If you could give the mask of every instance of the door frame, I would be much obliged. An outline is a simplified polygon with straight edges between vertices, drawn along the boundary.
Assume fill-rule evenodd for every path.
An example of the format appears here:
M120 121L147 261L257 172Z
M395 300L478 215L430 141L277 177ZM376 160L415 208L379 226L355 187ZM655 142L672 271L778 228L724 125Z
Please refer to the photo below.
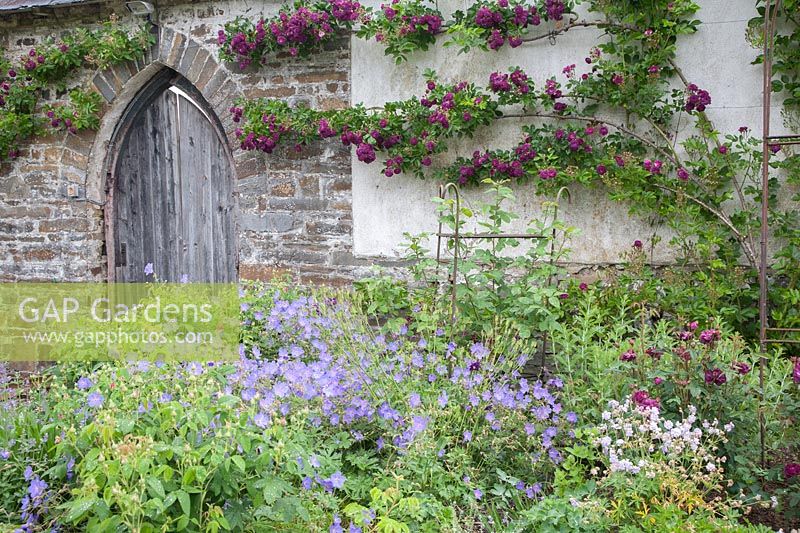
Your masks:
M239 240L238 221L239 204L236 183L236 169L233 155L220 119L198 89L182 75L169 67L162 67L150 78L127 105L116 124L108 144L104 165L106 175L105 186L104 219L104 243L106 255L107 281L111 283L116 282L115 249L115 223L114 194L117 177L116 170L121 148L138 113L149 105L169 87L174 86L184 91L208 118L219 141L225 148L225 152L234 182L232 186L233 206L232 220L233 232L233 248L235 252L235 267L237 280L239 269Z

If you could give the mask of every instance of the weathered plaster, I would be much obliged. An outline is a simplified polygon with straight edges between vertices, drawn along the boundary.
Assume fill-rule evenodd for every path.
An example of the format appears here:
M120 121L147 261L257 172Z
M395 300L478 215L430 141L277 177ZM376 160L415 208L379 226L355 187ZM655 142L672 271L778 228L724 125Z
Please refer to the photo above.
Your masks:
M476 51L457 56L456 49L441 46L447 36L441 37L435 49L412 56L409 62L399 65L384 57L382 45L356 38L352 39L352 102L370 107L420 94L424 91L424 71L431 67L446 81L468 80L485 86L491 71L505 71L513 65L523 68L540 87L551 75L563 81L562 67L575 63L579 74L589 69L583 59L603 36L599 29L575 28L557 38L554 46L546 39L524 44L515 50L505 46L498 51ZM756 15L752 0L698 0L701 7L697 17L703 22L695 35L683 37L679 44L677 62L689 80L710 91L713 101L708 114L722 133L736 133L739 126L747 125L757 137L761 130L761 67L750 63L759 54L745 40L747 21ZM382 177L378 163L366 165L358 161L353 153L354 250L357 256L397 257L406 233L434 232L436 226L435 211L429 199L436 195L437 184L408 176ZM669 263L676 253L668 246L669 232L647 220L629 216L627 206L610 201L602 189L588 191L572 187L572 204L561 204L561 214L565 222L578 228L581 233L571 241L571 261L581 265L616 263L635 239L647 240L655 234L663 238L650 257L657 263ZM519 142L521 120L503 120L496 127L460 144L447 158L469 155L476 149L508 148ZM543 199L532 194L530 185L514 186L518 200L507 207L521 215L510 229L520 232L528 220L539 216ZM441 0L437 5L445 12L464 8L465 0ZM775 102L773 128L775 134L783 130L780 120L780 102ZM693 132L684 114L679 125L678 140ZM472 189L465 194L466 201L474 201L480 195ZM581 11L582 18L593 20L597 15Z

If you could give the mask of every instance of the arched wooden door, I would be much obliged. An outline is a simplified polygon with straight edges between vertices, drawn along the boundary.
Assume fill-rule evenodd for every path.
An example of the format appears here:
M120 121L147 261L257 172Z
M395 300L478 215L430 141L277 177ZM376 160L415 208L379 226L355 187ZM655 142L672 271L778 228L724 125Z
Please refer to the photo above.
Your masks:
M165 281L224 282L237 280L237 254L233 189L234 173L230 155L222 136L219 121L197 91L184 79L171 70L155 78L137 97L126 112L117 131L109 190L113 207L108 221L113 247L110 251L109 266L114 268L113 279L118 282L137 282L152 278L145 275L146 266L151 263L156 276Z

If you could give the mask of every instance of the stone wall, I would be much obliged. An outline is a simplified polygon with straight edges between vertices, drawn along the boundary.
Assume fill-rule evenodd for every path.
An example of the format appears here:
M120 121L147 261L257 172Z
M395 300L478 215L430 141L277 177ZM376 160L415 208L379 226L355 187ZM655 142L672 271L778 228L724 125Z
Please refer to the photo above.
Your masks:
M348 279L357 263L353 261L350 156L346 148L332 144L298 152L287 151L267 157L235 150L234 125L228 110L237 97L277 97L322 108L344 107L350 103L349 44L347 38L315 55L313 61L278 55L265 65L240 72L236 66L219 64L216 53L216 33L223 23L239 14L258 16L243 2L159 5L157 15L158 42L145 59L101 72L85 72L67 85L93 84L106 101L99 132L41 138L26 147L18 161L0 166L0 281L29 280L106 280L104 212L108 143L121 114L142 86L161 68L170 67L182 74L199 89L220 118L234 155L237 178L240 276L247 278L268 278L283 273L295 273L304 281L337 282ZM18 57L48 37L58 38L65 29L95 25L113 13L121 15L120 24L136 24L121 3L60 8L36 13L5 14L0 26L0 45ZM265 16L277 11L280 4L264 5ZM49 95L54 102L64 95Z

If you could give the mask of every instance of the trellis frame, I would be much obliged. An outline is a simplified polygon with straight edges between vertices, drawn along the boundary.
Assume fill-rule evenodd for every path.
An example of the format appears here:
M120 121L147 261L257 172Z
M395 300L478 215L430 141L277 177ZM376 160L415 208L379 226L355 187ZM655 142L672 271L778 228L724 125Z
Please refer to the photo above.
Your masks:
M761 459L762 466L766 465L765 449L766 451L765 422L763 407L765 391L765 368L768 362L767 349L769 344L800 344L800 339L780 338L770 338L770 333L800 333L800 328L788 328L770 327L768 319L768 250L769 230L768 223L769 201L769 164L772 146L800 145L800 135L770 135L772 78L772 68L775 30L778 12L781 6L781 0L765 0L763 36L764 40L763 55L762 150L762 176L760 230L759 298L760 346L759 381L761 400L759 404L759 416Z

